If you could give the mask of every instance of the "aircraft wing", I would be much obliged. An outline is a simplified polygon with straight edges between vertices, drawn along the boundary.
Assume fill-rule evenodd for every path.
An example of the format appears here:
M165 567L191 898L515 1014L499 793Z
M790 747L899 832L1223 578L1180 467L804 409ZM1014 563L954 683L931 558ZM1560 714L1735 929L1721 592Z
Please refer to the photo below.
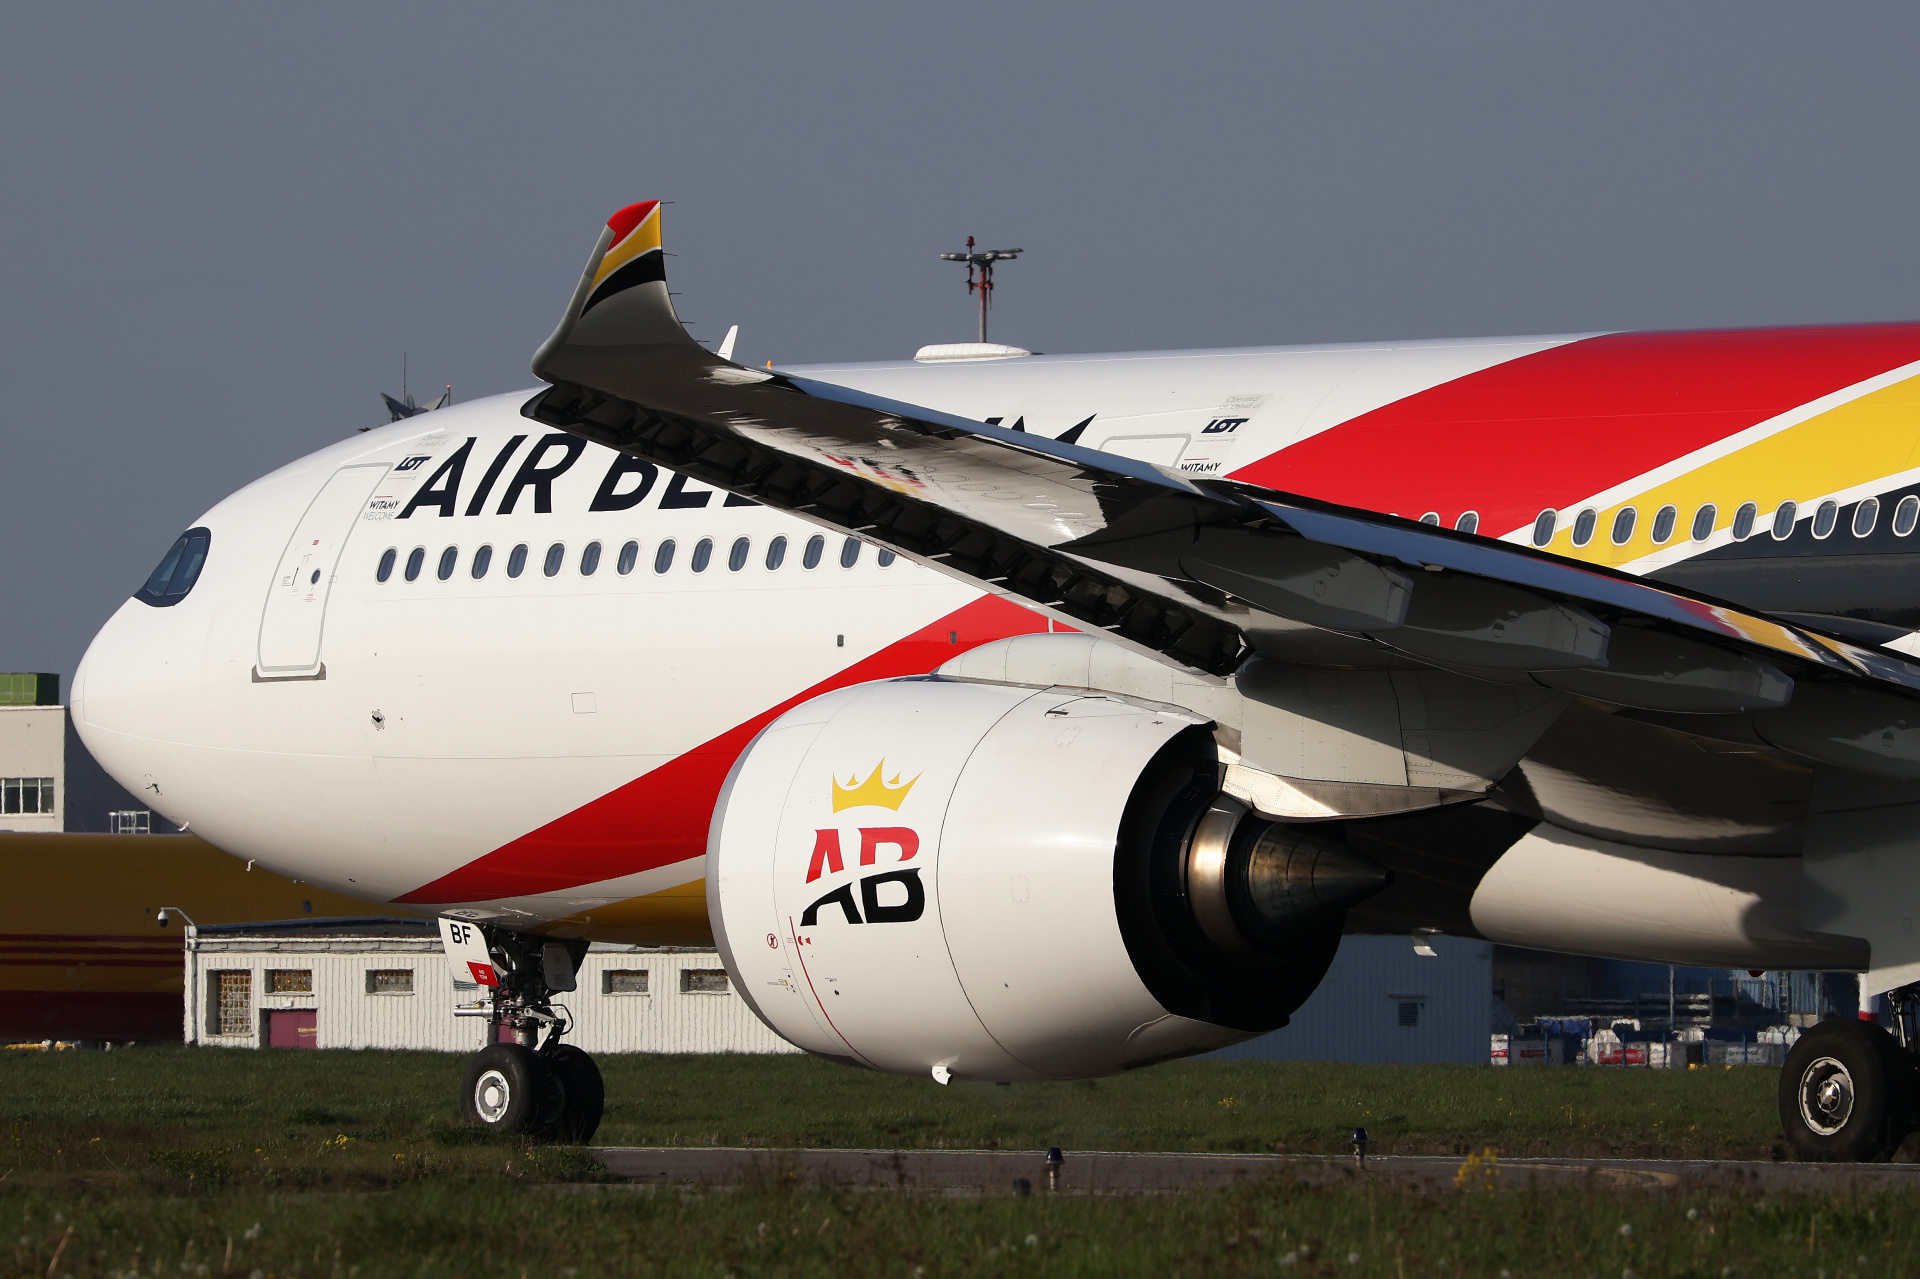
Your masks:
M1798 719L1821 747L1870 770L1920 777L1920 667L1886 652L1708 597L1500 541L1222 479L1195 479L1130 459L721 359L692 341L674 314L663 276L657 202L629 207L608 223L558 329L536 353L533 372L553 385L523 407L526 416L886 547L1190 670L1225 677L1252 656L1349 667L1434 666L1505 682L1529 682L1644 711L1706 716L1780 712L1802 689Z

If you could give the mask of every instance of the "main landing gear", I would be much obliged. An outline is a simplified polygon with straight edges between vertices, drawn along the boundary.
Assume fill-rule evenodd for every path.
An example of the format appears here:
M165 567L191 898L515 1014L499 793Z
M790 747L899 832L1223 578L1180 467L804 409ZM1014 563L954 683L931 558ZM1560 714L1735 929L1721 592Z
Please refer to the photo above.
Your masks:
M575 989L575 975L588 945L583 941L551 941L481 925L499 984L491 989L490 1006L474 1008L469 1015L487 1016L490 1042L468 1064L462 1098L463 1117L468 1124L502 1135L573 1144L589 1143L601 1121L604 1102L604 1084L592 1057L578 1047L560 1041L570 1024L564 1007L553 1004L553 995Z
M1886 997L1893 1012L1893 1034L1872 1021L1832 1020L1812 1027L1802 1035L1788 1055L1780 1082L1779 1115L1788 1141L1802 1160L1829 1162L1879 1161L1890 1158L1916 1126L1917 1065L1920 1061L1920 984L1889 992Z

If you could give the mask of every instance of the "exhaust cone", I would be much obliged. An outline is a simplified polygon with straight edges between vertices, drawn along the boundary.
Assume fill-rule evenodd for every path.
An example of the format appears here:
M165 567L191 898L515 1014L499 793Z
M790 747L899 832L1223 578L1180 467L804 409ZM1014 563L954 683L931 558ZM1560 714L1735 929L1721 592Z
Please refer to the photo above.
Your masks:
M1390 877L1385 870L1345 846L1296 827L1273 823L1262 832L1247 853L1239 886L1241 904L1257 921L1262 931L1273 935L1309 918L1342 912L1383 888Z

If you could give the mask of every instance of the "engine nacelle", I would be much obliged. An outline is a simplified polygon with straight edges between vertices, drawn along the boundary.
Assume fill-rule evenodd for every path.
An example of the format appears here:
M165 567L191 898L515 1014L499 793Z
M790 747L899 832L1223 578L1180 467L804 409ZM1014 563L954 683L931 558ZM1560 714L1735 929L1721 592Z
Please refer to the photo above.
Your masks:
M998 1081L1088 1077L1224 1046L1279 1027L1320 981L1338 943L1345 907L1378 887L1385 877L1336 843L1300 827L1266 823L1220 792L1220 764L1209 721L1192 713L1114 695L923 677L856 686L819 697L780 716L741 756L721 795L710 836L706 883L716 935L741 993L774 1031L810 1052L897 1073Z

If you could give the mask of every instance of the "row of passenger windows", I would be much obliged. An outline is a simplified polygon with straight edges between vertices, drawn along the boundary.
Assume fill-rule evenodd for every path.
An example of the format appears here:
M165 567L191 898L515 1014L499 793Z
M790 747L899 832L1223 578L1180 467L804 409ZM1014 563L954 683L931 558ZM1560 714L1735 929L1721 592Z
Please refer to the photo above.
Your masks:
M1910 495L1902 497L1893 514L1891 528L1895 536L1906 537L1920 524L1920 496ZM1874 532L1882 506L1877 498L1865 498L1856 505L1850 527L1852 535L1861 539ZM1623 547L1633 539L1640 514L1636 507L1626 506L1614 513L1608 533L1612 544ZM1841 505L1836 500L1821 501L1808 523L1814 539L1826 539L1835 532ZM1674 505L1664 505L1654 513L1649 531L1653 544L1662 546L1674 538L1680 513ZM1790 538L1800 515L1797 502L1786 500L1772 514L1769 531L1776 541ZM1574 517L1570 536L1575 548L1590 545L1598 529L1599 514L1593 507L1580 510ZM1707 541L1715 531L1719 512L1715 503L1705 503L1694 512L1689 530L1692 541ZM1550 508L1539 512L1531 540L1536 547L1547 547L1561 526L1562 512ZM1730 531L1735 541L1743 541L1754 534L1759 512L1757 505L1748 501L1735 510ZM1470 511L1459 516L1454 528L1469 533L1477 531L1478 514ZM1438 525L1441 517L1433 511L1420 517L1422 524Z
M711 565L716 547L713 538L702 538L694 545L688 563L693 573L704 573ZM752 557L751 538L741 537L734 540L727 552L726 567L735 573L744 569ZM582 548L577 565L580 576L593 576L599 569L603 556L603 544L595 540ZM767 571L779 570L786 562L789 543L785 536L776 536L767 544L762 561ZM667 574L673 567L678 549L675 539L666 539L656 547L652 561L655 574ZM567 545L558 541L547 548L542 565L543 575L555 578L566 565ZM800 558L804 569L818 568L826 551L826 537L816 534L806 541ZM473 552L468 569L472 579L487 577L495 555L491 545L483 545ZM629 540L619 550L615 566L619 575L632 574L639 560L640 544ZM448 546L439 553L435 575L442 581L452 578L459 564L459 547ZM507 555L506 576L517 579L526 571L530 547L519 543ZM843 569L857 565L865 545L859 538L846 537L837 556ZM427 548L415 547L406 559L403 575L408 582L419 578L426 564ZM379 560L375 579L383 583L390 579L398 561L398 548L388 548ZM879 566L885 568L895 563L896 553L883 549L876 555Z

